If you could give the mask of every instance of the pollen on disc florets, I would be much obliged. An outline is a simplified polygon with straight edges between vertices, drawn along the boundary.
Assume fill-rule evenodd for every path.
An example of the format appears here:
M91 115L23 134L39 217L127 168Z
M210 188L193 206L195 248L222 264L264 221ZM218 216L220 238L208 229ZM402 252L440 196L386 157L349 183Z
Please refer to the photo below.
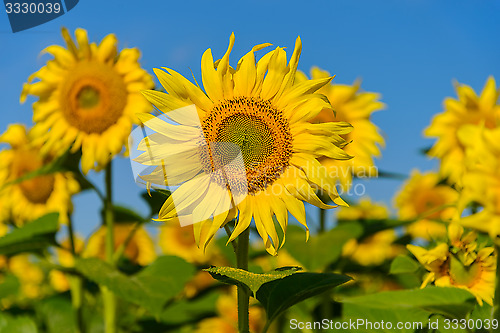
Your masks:
M244 163L246 178L246 186L250 194L264 189L278 179L288 165L292 154L292 137L289 125L282 112L276 108L267 100L262 100L249 97L235 97L235 98L222 101L214 106L202 123L203 130L209 149L202 149L202 163L205 172L214 172L224 167L224 177L238 178L243 170L231 170L234 166L230 164L240 153ZM228 179L220 180L226 182Z

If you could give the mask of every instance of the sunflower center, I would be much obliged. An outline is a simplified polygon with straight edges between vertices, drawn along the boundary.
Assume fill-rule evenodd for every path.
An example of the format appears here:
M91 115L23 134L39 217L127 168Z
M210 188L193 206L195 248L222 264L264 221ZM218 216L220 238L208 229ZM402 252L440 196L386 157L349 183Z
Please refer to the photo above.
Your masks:
M82 88L78 95L79 107L82 109L90 109L98 105L100 97L99 95L99 91L98 91L91 86L87 86Z
M209 144L209 152L202 159L205 171L210 172L217 170L222 166L228 171L227 166L237 157L241 154L245 166L246 185L249 193L254 193L264 189L275 181L288 165L292 152L292 137L288 123L281 112L268 101L245 97L237 97L230 100L226 100L214 106L202 125L206 140ZM226 171L226 177L232 177ZM240 170L234 170L235 175ZM226 180L221 179L225 184Z
M110 66L99 62L91 61L86 61L77 64L73 70L69 72L61 87L60 104L65 118L69 124L81 131L88 133L102 133L117 122L122 115L127 102L127 90L123 78Z
M24 197L33 204L45 204L50 197L54 189L55 179L53 175L43 175L20 182L18 185ZM25 151L18 153L13 165L13 173L16 179L26 174L39 169L44 164L34 151Z

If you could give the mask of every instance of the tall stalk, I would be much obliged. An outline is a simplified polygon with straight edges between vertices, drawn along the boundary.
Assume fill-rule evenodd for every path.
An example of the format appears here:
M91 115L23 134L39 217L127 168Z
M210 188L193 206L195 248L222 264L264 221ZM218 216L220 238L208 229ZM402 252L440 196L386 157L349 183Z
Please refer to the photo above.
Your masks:
M320 309L322 317L323 318L328 318L330 317L332 312L331 301L331 292L327 291L327 292L323 293L322 298ZM319 230L318 234L320 235L324 233L326 230L326 210L321 208L319 210Z
M77 276L69 276L68 278L70 287L72 304L75 313L76 325L76 333L85 333L82 307L83 293L83 282L81 277ZM70 249L74 259L76 255L75 236L74 235L72 218L70 215L68 223L68 229L70 245Z
M238 323L239 333L249 333L249 295L248 290L243 287L239 286L237 287L238 309ZM238 240L236 250L237 268L244 270L248 270L249 237L250 233L250 228L248 228L238 236Z
M500 245L496 244L498 245L495 245L496 261L496 282L494 299L493 316L494 319L499 319L500 317ZM500 325L498 325L494 332L500 332Z
M114 265L113 255L114 253L114 218L112 202L112 162L110 161L105 170L105 182L106 186L105 199L105 213L104 215L106 227L106 239L105 246L106 260L110 265ZM114 294L105 286L101 286L101 290L103 298L104 310L105 333L116 333L116 299Z

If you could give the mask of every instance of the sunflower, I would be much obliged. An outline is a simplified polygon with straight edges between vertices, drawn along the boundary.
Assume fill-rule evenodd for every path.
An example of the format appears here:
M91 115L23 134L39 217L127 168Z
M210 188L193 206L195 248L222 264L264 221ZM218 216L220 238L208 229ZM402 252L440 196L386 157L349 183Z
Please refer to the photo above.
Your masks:
M338 182L344 192L352 186L352 175L359 177L377 177L378 171L374 164L373 157L381 157L380 148L385 145L384 139L380 134L377 126L372 123L370 118L373 112L384 109L385 105L379 101L380 95L376 93L360 91L360 82L356 81L353 85L329 84L317 91L323 94L329 99L335 113L326 109L319 113L311 122L318 123L337 121L344 121L350 123L354 128L352 132L341 135L350 144L345 147L345 152L354 157L347 162L329 158L321 158L320 162L327 168L328 174ZM312 80L328 78L330 74L328 72L315 67L310 71ZM297 76L298 83L307 80L306 74L298 71Z
M273 214L282 231L286 230L289 211L307 229L303 200L325 209L335 207L324 203L315 195L315 189L321 188L335 204L346 205L335 190L335 185L317 159L323 156L344 160L352 157L341 150L347 143L340 135L348 133L352 127L347 122L334 122L315 124L308 122L325 109L331 110L330 104L316 91L330 82L332 78L328 77L294 84L295 74L301 50L301 39L297 38L295 48L288 65L284 49L279 47L267 53L256 63L254 53L271 44L259 44L241 58L236 69L229 66L229 58L235 39L232 33L227 51L221 59L214 62L210 48L202 55L201 66L204 91L171 69L154 71L167 93L148 91L143 93L162 113L161 118L143 114L140 118L146 126L156 132L143 139L137 149L144 151L135 161L156 167L152 173L142 178L148 182L159 185L178 186L160 210L158 220L167 222L174 221L193 225L196 242L205 247L220 227L237 215L237 221L229 242L249 227L252 217L268 252L275 255L285 241L279 239L273 219Z
M337 214L337 218L340 220L381 220L389 218L389 209L385 205L377 203L373 203L370 198L366 197L361 199L357 204L347 207L340 207Z
M467 124L477 125L481 124L488 128L493 128L499 125L500 117L500 106L498 103L499 91L496 87L495 78L489 77L479 97L470 86L463 84L456 84L456 90L458 99L448 98L444 99L444 112L434 117L431 124L424 132L426 136L439 138L429 152L429 156L440 158L440 173L444 176L449 178L451 182L460 184L462 175L464 171L464 147L460 142L457 134L461 127Z
M392 229L388 229L376 233L361 240L353 239L348 240L344 245L342 249L342 255L349 258L361 265L366 266L370 266L379 265L403 252L404 248L399 245L394 244L397 238L396 232ZM384 220L389 218L389 210L385 205L371 202L370 198L366 197L361 199L358 204L347 207L341 207L338 211L337 216L339 220L346 221Z
M432 250L426 250L420 247L412 245L407 245L408 250L413 253L418 260L429 272L423 282L422 288L433 281L436 286L445 287L455 287L467 290L473 294L481 306L485 302L493 306L493 299L495 287L496 267L496 255L493 247L489 247L479 248L475 241L475 233L469 233L463 237L464 228L453 223L448 229L448 237L450 246L445 243L441 243Z
M438 221L448 221L452 219L456 213L457 209L454 205L458 199L458 192L446 185L440 183L440 178L438 174L433 172L421 173L415 169L394 199L395 205L398 209L399 218L403 220L409 220L416 219L418 220L408 226L407 231L411 236L428 240L445 237L446 233L446 228L444 224Z
M458 208L460 214L469 204L474 203L483 207L482 211L462 218L458 221L464 226L488 233L494 240L498 241L497 238L500 234L500 128L490 129L480 126L467 125L462 127L458 134L459 139L465 148L466 163L465 164L465 171L462 178L462 186Z
M85 174L91 169L101 170L114 156L119 153L126 142L133 123L137 121L136 113L149 112L151 108L141 95L140 90L153 88L153 82L151 76L141 68L138 62L141 52L137 49L125 49L118 53L116 36L112 34L106 36L99 45L89 43L86 30L79 29L75 30L76 45L67 29L63 28L61 32L68 48L57 45L48 46L44 51L54 56L54 60L49 60L46 65L29 77L28 83L24 84L20 99L23 103L28 95L36 95L39 99L33 105L34 134L38 141L43 143L42 153L53 152L61 154L71 147L72 151L82 150L82 169ZM35 78L40 80L33 83Z
M41 156L39 150L39 145L34 144L32 129L28 133L24 126L19 124L9 125L6 132L0 135L0 143L7 143L11 148L0 151L0 178L3 173L3 183L0 183L0 200L3 206L2 213L4 219L12 219L15 224L20 225L52 212L58 212L60 223L67 223L68 217L72 210L71 196L79 191L79 185L70 172L60 172L39 176L16 183L17 179L30 172L35 171L53 161L53 156L49 155Z
M354 261L363 266L377 266L383 264L386 260L395 258L398 255L404 252L404 247L393 243L397 240L397 235L394 229L389 229L387 230L380 231L361 240L351 239L345 243L342 249L342 255L349 258Z
M9 258L8 263L8 270L19 279L20 285L21 297L32 299L39 298L43 293L42 286L45 278L44 273L41 268L30 260L30 256L26 254L19 254Z
M130 262L144 266L148 265L156 259L156 254L154 244L151 238L147 232L143 227L139 227L134 233L123 254ZM107 226L101 226L98 230L91 235L88 241L87 245L82 254L83 257L96 257L105 260L105 247ZM134 227L134 223L118 223L114 225L114 250L116 251L121 244L126 240L130 232Z
M193 225L182 226L178 224L170 223L161 225L159 235L159 244L164 254L174 255L182 258L189 262L201 265L209 263L213 265L217 265L214 261L218 262L222 261L215 246L208 246L206 250L202 251L197 245L193 233Z
M56 254L58 263L62 266L67 267L74 267L74 257L71 251L71 244L69 239L66 239L60 243L61 247L56 249ZM51 270L49 273L49 279L52 286L56 291L63 292L69 290L70 284L69 277L63 272L59 270ZM83 251L84 247L84 240L80 237L75 235L74 241L75 245L75 253L79 254Z

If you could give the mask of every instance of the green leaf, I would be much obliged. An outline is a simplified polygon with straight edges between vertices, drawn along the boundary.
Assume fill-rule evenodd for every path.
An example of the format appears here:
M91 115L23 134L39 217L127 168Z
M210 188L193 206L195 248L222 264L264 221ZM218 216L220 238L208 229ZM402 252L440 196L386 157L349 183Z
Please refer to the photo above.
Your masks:
M154 191L151 191L149 195L147 191L146 191L141 194L141 196L146 202L149 206L150 208L150 212L149 217L152 217L158 214L158 213L168 197L170 196L170 192L165 190L161 190L161 192L157 190Z
M0 238L0 254L13 254L23 252L35 252L55 244L55 235L58 230L58 213L50 213L34 221L27 224L20 228L13 229L12 231Z
M290 254L293 257L309 271L324 270L328 265L337 261L341 255L343 246L349 239L360 237L364 230L358 222L350 222L339 225L333 229L317 236L312 236L306 244L304 231L299 227L295 228L291 227L287 230L286 241L284 247Z
M400 180L405 180L409 178L408 175L396 172L386 171L382 170L378 170L377 178L386 178Z
M459 319L464 318L474 307L476 303L475 297L466 290L455 288L428 287L423 289L391 291L349 298L343 300L343 312L344 320L357 320L362 313L365 321L378 322L382 320L390 322L394 325L393 329L381 330L363 328L363 331L370 332L392 332L397 322L421 322L424 328L427 325L429 316L438 314L450 318L455 318ZM413 332L415 329L402 329L401 332Z
M191 322L195 322L202 318L215 315L216 302L220 294L212 292L193 299L176 302L169 306L168 306L166 310L162 312L160 319L162 322L172 325L180 325Z
M320 294L344 283L348 282L351 278L347 276L329 273L307 273L297 273L286 277L282 279L276 280L263 284L256 293L256 297L262 304L267 314L268 321L267 326L271 322L284 311L290 307L306 299Z
M34 321L30 317L26 316L12 316L8 314L0 312L0 332L4 332L8 333L12 332L19 333L37 333L38 331Z
M76 326L73 308L69 299L61 296L55 296L38 302L37 306L37 310L46 327L48 333L72 333L76 331Z
M264 283L284 278L285 277L294 274L302 268L298 267L288 267L265 273L255 273L231 267L212 267L204 270L210 273L213 278L227 284L238 285L248 289L253 296Z
M16 295L19 290L20 285L19 281L17 277L11 274L8 274L2 277L0 275L0 299L2 299L11 295Z
M75 268L86 277L96 283L107 287L118 296L127 301L142 306L157 316L160 315L164 305L182 291L185 285L191 278L195 271L195 267L180 258L172 256L163 256L134 276L127 276L103 261L96 258L77 259Z
M147 220L146 218L140 215L136 212L128 208L118 205L113 205L114 217L114 221L118 223L124 223L143 222ZM100 213L104 215L104 210Z
M403 255L398 255L391 263L389 274L394 274L413 273L417 271L421 266L418 262L407 256Z
M77 180L80 184L81 190L89 189L91 185L81 173L79 169L79 162L81 158L81 150L71 154L69 149L66 152L49 163L36 170L29 172L14 180L3 185L7 186L20 183L20 182L38 177L40 176L47 175L59 172L72 172Z

